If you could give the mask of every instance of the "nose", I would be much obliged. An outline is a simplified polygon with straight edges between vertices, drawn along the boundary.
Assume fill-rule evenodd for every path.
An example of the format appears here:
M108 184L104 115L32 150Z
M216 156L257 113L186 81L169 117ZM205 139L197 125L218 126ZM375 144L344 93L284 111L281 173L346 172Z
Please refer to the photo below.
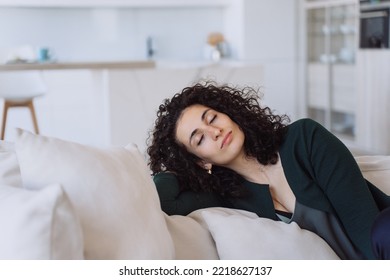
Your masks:
M221 134L222 130L220 128L212 127L208 127L208 133L210 137L214 140L217 140L218 138Z

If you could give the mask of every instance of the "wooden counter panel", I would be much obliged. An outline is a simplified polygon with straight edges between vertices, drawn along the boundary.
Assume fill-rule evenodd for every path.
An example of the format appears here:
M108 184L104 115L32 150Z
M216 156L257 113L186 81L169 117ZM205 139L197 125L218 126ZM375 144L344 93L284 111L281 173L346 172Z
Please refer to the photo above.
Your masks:
M0 65L0 71L5 71L28 70L56 70L79 69L133 69L152 68L156 65L154 61L119 61L117 62L70 62L66 63L62 62L44 63L22 63L6 64Z

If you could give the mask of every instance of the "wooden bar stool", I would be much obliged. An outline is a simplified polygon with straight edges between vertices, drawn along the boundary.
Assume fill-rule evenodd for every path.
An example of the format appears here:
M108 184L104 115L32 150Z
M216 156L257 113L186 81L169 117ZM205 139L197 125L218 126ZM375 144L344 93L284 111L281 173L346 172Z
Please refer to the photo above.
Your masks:
M46 92L46 87L43 82L40 71L8 71L6 72L0 72L0 96L4 101L3 116L1 130L1 140L4 140L8 113L9 109L15 107L26 107L30 111L32 119L34 130L36 134L39 134L38 124L33 101L36 97L44 95Z

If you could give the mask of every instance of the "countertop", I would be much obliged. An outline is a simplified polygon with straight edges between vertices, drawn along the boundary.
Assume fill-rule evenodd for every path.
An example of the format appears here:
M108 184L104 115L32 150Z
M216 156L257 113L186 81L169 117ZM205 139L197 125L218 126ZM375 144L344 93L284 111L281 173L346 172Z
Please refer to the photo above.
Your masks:
M258 66L259 62L251 61L252 62L224 59L216 62L214 61L191 61L157 60L158 61L150 60L117 61L89 61L81 62L83 61L73 62L47 62L43 63L35 62L24 62L0 64L0 71L12 71L35 70L56 70L79 69L93 69L97 70L102 69L156 69L154 68L163 69L169 69L198 68L200 69L210 67L219 67L236 68L252 66Z
M5 71L28 70L55 70L78 69L130 69L149 68L153 68L157 65L154 61L144 60L137 61L113 61L91 62L50 62L40 63L36 62L30 63L18 63L0 64L0 71Z

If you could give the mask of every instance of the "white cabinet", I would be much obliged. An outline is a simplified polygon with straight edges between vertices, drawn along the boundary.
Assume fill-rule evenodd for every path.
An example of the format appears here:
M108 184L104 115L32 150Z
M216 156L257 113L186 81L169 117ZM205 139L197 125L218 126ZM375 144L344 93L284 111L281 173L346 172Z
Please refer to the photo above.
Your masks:
M357 121L357 135L361 147L376 154L390 154L390 78L390 50L384 50L378 49L376 50L360 50L357 57L358 73L358 95L357 106L358 110Z
M37 100L37 105L38 117L41 124L41 133L80 143L89 143L97 146L105 144L105 124L107 108L106 110L104 100L104 91L102 75L104 73L100 70L82 69L80 70L59 70L51 71L47 70L43 71L43 76L48 88L48 93L41 100Z
M356 105L357 96L356 79L356 54L358 46L358 32L359 10L358 1L347 0L343 1L305 1L303 6L305 17L304 39L306 52L305 69L306 115L321 123L331 131L341 138L356 141Z
M307 89L308 97L307 95L308 100L309 108L316 108L319 110L325 110L328 106L328 99L327 97L329 89L329 73L328 68L321 64L317 63L312 63L306 66L308 67L307 71Z
M377 49L358 49L359 29L359 10L358 1L349 0L309 1L301 1L306 20L303 25L303 36L305 59L304 82L306 109L306 115L315 119L323 124L337 136L354 152L361 154L390 154L390 117L389 113L390 107L390 51Z
M339 112L343 112L348 115L355 116L356 114L356 106L357 94L356 79L357 69L356 65L346 64L337 64L333 66L333 81L331 90L333 94L333 104L331 105L335 111Z

